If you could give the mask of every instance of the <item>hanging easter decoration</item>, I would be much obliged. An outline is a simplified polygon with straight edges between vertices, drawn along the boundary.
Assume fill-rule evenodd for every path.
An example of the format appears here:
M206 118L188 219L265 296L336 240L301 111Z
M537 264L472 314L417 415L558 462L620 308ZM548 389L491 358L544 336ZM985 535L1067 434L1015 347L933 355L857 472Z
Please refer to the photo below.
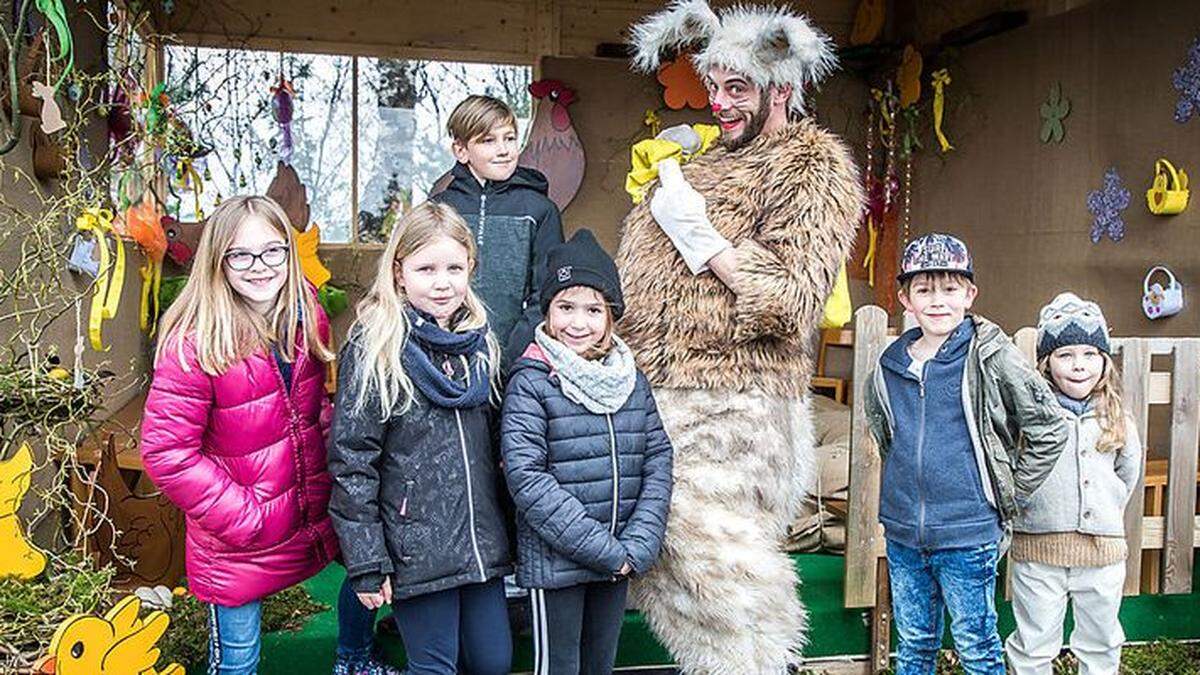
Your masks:
M1148 209L1155 215L1175 215L1180 213L1187 207L1189 196L1187 173L1181 169L1177 170L1173 164L1165 158L1161 158L1156 161L1155 168L1155 174L1151 188L1146 193Z
M97 351L107 351L102 339L102 321L114 318L118 310L125 274L125 253L123 243L114 230L112 212L105 209L89 208L76 219L76 228L80 234L93 236L100 256L97 275L94 283L88 322L88 334L92 348ZM110 258L108 239L111 234L115 247L115 256Z
M280 128L280 139L278 155L280 160L285 163L290 163L293 152L293 143L291 127L294 114L294 105L293 100L295 93L291 83L280 72L279 83L271 88L271 108L273 117Z
M139 205L132 206L126 211L124 219L127 232L144 250L147 262L138 270L143 281L140 297L139 327L150 336L154 336L159 312L159 289L162 277L162 263L168 248L168 242L162 227L162 216L152 196L148 194Z

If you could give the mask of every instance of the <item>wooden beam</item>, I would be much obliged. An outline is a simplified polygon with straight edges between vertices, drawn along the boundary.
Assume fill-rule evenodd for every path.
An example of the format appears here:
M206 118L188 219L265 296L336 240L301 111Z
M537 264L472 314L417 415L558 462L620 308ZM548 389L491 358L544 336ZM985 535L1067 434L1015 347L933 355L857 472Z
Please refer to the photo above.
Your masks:
M1126 412L1133 417L1139 438L1147 439L1149 411L1149 391L1151 360L1151 350L1144 340L1137 338L1126 338L1118 343L1122 358L1123 391ZM1142 556L1136 553L1141 549L1144 505L1144 471L1139 473L1139 479L1125 512L1125 528L1129 554L1126 562L1125 595L1139 595L1142 564Z
M1162 594L1186 594L1191 592L1195 540L1193 523L1196 511L1196 486L1197 454L1200 444L1200 341L1194 338L1180 341L1176 349L1174 366L1175 384L1173 395L1172 422L1165 517L1166 521L1163 558Z
M537 54L525 51L507 51L447 48L443 46L415 44L391 45L358 42L354 43L256 36L230 37L222 35L197 33L182 33L175 36L179 44L188 46L337 55L420 60L427 60L526 65L534 65Z

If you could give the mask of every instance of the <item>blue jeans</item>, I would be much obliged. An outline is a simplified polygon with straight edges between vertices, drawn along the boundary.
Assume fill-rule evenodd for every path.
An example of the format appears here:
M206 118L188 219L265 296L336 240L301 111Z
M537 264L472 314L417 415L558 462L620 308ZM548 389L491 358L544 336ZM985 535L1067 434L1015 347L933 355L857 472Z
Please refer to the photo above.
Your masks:
M506 601L502 580L498 578L485 583L469 585L394 601L392 606L408 660L406 675L454 675L460 671L474 675L506 675L510 672L512 649Z
M255 675L260 658L261 636L261 601L254 601L238 607L209 606L209 660L208 675ZM344 581L339 596L337 654L353 659L369 656L373 644L374 611L366 609L358 600L349 583Z
M935 671L937 656L944 632L944 614L948 609L951 620L951 632L956 650L965 672L971 675L993 675L1005 673L1002 644L998 634L995 594L999 545L993 543L967 548L919 550L888 540L887 550L894 618L899 640L896 675L932 675Z

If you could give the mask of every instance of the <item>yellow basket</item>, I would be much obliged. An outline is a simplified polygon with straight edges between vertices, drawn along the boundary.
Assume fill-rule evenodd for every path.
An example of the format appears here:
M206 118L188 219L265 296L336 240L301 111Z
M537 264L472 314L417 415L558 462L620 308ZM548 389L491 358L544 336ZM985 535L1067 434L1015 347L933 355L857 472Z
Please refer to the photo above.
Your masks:
M1188 180L1186 172L1182 170L1177 170L1166 158L1161 158L1156 161L1154 177L1152 187L1146 192L1148 209L1155 215L1174 215L1182 212L1186 207L1189 199Z

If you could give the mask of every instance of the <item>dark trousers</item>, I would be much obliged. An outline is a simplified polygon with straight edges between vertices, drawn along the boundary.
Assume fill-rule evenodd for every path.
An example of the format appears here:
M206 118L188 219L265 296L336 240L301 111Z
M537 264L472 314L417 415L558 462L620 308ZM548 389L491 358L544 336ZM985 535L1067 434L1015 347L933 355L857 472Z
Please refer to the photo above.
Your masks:
M534 663L533 675L606 675L612 673L625 609L628 579L613 582L607 581L580 584L560 589L531 589L530 594L533 621Z
M505 675L510 672L512 649L506 602L502 579L497 578L482 584L474 584L394 601L392 607L407 656L407 674L412 675L454 675L460 672L466 675Z

